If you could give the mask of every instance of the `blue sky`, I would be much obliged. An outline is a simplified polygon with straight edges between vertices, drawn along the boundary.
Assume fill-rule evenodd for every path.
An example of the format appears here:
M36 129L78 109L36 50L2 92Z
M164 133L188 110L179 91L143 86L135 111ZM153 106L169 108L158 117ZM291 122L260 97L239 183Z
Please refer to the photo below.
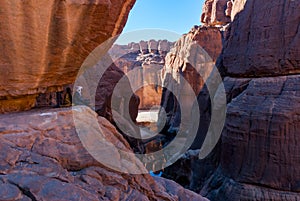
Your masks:
M202 7L204 3L204 0L137 0L133 8L130 13L127 23L122 33L129 33L136 30L147 29L156 29L149 31L153 33L155 39L165 39L176 40L180 34L186 33L195 25L200 25L200 16L202 12ZM155 34L157 29L158 33L160 29L170 33L170 37L168 34ZM134 34L137 35L143 35L142 33L140 34ZM165 35L167 36L160 36Z

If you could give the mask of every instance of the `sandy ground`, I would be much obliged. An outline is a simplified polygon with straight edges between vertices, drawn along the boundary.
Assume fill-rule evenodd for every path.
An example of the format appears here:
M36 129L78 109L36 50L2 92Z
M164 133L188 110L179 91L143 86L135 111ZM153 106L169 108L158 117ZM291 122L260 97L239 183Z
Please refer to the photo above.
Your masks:
M138 114L137 121L138 122L157 122L158 118L158 114L159 110L140 110Z

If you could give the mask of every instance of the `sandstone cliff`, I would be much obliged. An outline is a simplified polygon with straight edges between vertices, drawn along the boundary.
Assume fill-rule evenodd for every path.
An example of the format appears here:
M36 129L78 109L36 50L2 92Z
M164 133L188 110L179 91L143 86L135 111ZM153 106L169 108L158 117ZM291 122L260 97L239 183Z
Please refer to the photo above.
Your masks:
M221 56L219 68L225 70L226 74L224 81L228 97L227 118L222 136L221 157L219 168L203 191L213 200L248 200L252 198L259 200L300 200L300 191L299 186L300 174L298 166L300 165L298 140L299 142L299 133L296 128L299 123L299 69L300 65L299 60L300 49L299 45L300 1L287 1L281 0L276 2L266 1L247 1L234 1L233 5L232 22L229 26Z
M228 10L232 6L228 6L233 2L230 0L206 0L204 5L203 8L202 14L200 20L203 24L211 26L220 26L230 22L230 17L231 9L229 12Z
M7 112L24 110L29 109L34 106L37 94L52 91L59 91L63 85L69 84L73 82L82 63L92 50L111 36L115 36L121 32L125 24L129 12L135 1L136 0L99 0L95 1L81 0L65 0L67 1L55 0L48 1L42 0L37 2L32 0L25 1L13 0L4 0L0 2L1 11L0 14L1 21L0 28L0 49L2 53L0 57L0 113Z
M158 123L159 127L164 126L164 132L174 131L179 129L181 110L190 107L194 104L194 97L187 94L189 86L197 96L204 87L204 82L210 75L214 63L221 52L222 46L222 38L220 30L215 27L194 26L189 33L183 35L175 44L166 57L166 63L164 67L162 76L163 90L161 106L164 108L161 112L161 116L166 113L167 118L166 125L164 121ZM180 101L182 105L179 104Z
M257 1L237 1L238 7L243 6L242 9L234 8L237 9L232 15L233 21L229 28L229 34L224 45L224 50L222 55L223 65L227 72L227 74L233 77L266 77L293 74L298 74L300 62L299 56L300 52L299 47L299 15L297 14L299 10L299 1L280 1L273 6Z
M197 159L197 151L191 151L187 153L167 171L168 175L186 187L199 192L211 200L276 200L300 200L299 180L299 167L300 163L298 142L299 138L297 127L299 123L299 54L300 48L299 44L300 2L280 0L274 3L274 1L242 0L228 1L206 0L201 22L209 29L216 26L222 30L223 42L222 52L218 59L217 66L222 73L227 96L227 117L221 140L215 150L204 160ZM209 123L211 101L204 86L197 97L204 117ZM202 129L198 133L200 146L207 131L206 121L199 124ZM174 68L181 68L182 62ZM189 79L191 84L195 79Z

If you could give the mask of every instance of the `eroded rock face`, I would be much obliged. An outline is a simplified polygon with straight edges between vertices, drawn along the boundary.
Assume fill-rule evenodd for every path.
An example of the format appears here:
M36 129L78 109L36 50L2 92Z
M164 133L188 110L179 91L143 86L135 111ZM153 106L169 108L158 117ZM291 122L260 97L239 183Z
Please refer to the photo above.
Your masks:
M81 143L75 129L72 111L71 109L54 109L50 110L38 110L27 112L5 115L1 115L0 128L0 173L0 187L1 185L0 195L1 199L8 200L110 200L193 200L207 200L199 195L184 189L174 182L163 179L154 179L148 175L130 175L118 172L105 167L94 159L86 150ZM91 119L98 121L98 125L91 126L91 130L98 126L102 129L104 138L119 148L130 152L130 147L126 141L106 119L99 117L92 111L88 107L74 107L73 112L78 112L85 117L81 119L81 123L90 124ZM111 161L119 158L120 165L128 166L132 162L130 158L120 158L119 152L112 152L108 157Z
M204 80L208 78L216 60L222 49L222 38L219 29L215 27L199 27L195 26L189 33L182 36L175 44L171 51L167 54L162 76L163 76L162 82L164 87L162 97L161 105L164 109L162 113L163 116L165 111L167 115L167 119L166 130L178 130L180 122L180 109L191 107L196 98L188 95L186 92L190 86L191 88L197 96L204 86ZM166 123L159 120L158 124L161 126ZM186 83L180 78L180 74L187 81ZM176 101L176 96L181 98ZM167 89L173 89L172 92ZM183 103L179 106L179 102ZM212 41L209 43L206 41Z
M228 105L227 121L222 140L223 146L221 166L224 173L237 181L245 183L259 184L284 191L289 191L300 192L299 184L300 178L300 170L296 167L300 165L299 155L300 147L296 144L299 139L297 128L299 123L299 108L300 94L299 75L293 76L285 76L272 78L250 79L245 90L231 101ZM229 78L226 82L232 82ZM233 155L231 153L239 153ZM300 193L297 198L300 198Z
M298 44L299 35L298 31L300 15L300 3L296 1L278 1L275 5L268 1L234 1L232 8L233 21L228 28L228 32L222 54L220 58L220 68L224 68L227 73L224 79L228 102L226 123L222 134L220 166L208 182L202 193L212 200L248 200L254 198L258 200L300 200L300 194L299 183L300 179L298 167L300 165L298 141L299 137L297 129L300 117L299 98L299 56L300 48Z
M226 195L225 199L236 200L247 200L247 197L255 198L259 200L296 200L300 199L300 190L299 186L300 174L298 167L300 165L299 154L299 146L296 144L299 139L298 132L296 128L299 123L299 89L299 75L285 76L258 78L225 78L225 84L227 89L229 102L226 123L222 136L221 159L219 169L214 175L208 185L202 192L203 195L207 195L211 200L217 200ZM218 190L223 193L217 193Z
M220 161L216 160L215 164L198 161L198 170L186 169L183 173L180 168L190 167L195 161L191 155L182 157L178 162L171 167L171 176L190 189L193 182L198 182L198 186L204 185L200 193L212 200L244 201L249 200L300 200L299 180L299 172L297 168L300 164L298 143L299 139L297 128L299 121L299 58L295 55L299 55L298 31L300 3L295 1L280 1L276 3L268 1L252 1L236 0L227 3L226 15L230 16L233 21L226 29L224 36L225 43L218 64L219 69L224 71L224 83L227 95L227 117L221 140L216 148L220 153L212 152ZM210 174L206 167L218 168L209 179L204 181L193 176L203 173ZM198 100L204 100L203 109L208 110L211 106L203 89L198 96ZM206 1L207 10L212 9L213 1ZM211 16L203 14L209 24ZM180 176L186 179L182 182Z
M205 183L206 179L210 177L218 166L219 162L219 150L217 150L205 159L201 161L198 157L199 151L207 133L210 122L210 108L211 104L209 96L206 89L204 81L210 76L218 56L221 52L222 46L222 38L220 30L215 27L199 27L195 26L189 33L182 36L176 43L166 57L166 63L163 70L163 86L164 86L161 105L164 109L159 112L158 127L163 128L161 132L170 141L175 134L180 130L186 131L185 136L191 137L194 131L196 134L195 139L188 148L195 150L186 153L175 163L165 169L163 176L174 180L183 186L196 192L200 192ZM200 119L197 123L190 113L183 114L183 111L190 111L191 107L194 112L199 111ZM187 93L190 86L196 96ZM190 125L199 126L197 130L193 131ZM166 122L160 119L166 113ZM194 108L196 100L200 108ZM190 122L182 122L182 119L186 119ZM182 81L181 76L188 82Z
M226 11L228 7L228 3L232 1L228 0L206 0L204 6L203 5L203 10L200 21L206 25L211 26L222 25L226 24L230 22L230 14Z
M119 34L122 30L124 26L129 12L135 1L136 0L100 0L94 1L82 0L68 0L64 1L56 0L47 1L43 0L37 2L33 1L3 0L0 4L1 9L0 16L1 20L0 29L0 49L2 53L0 57L0 113L30 109L34 104L37 94L49 91L58 91L61 86L74 82L77 73L82 63L92 50L110 37Z
M227 70L228 75L236 77L259 77L279 75L294 74L300 72L299 66L300 66L299 52L300 36L299 27L300 17L300 1L290 1L280 0L275 5L271 2L267 1L263 3L255 0L256 1L234 1L232 18L234 19L229 28L229 34L225 44L222 56L224 68Z

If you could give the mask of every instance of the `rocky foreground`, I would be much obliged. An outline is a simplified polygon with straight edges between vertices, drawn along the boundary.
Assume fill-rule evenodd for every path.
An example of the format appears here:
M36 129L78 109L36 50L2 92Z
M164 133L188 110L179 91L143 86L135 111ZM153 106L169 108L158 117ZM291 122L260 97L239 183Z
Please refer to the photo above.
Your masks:
M35 110L27 112L17 113L0 116L0 196L1 200L84 200L109 200L113 201L118 200L186 200L203 201L207 200L199 195L183 188L172 181L160 178L154 178L149 175L131 175L114 171L102 165L93 158L86 150L83 146L76 132L73 117L73 112L80 112L86 124L96 118L99 124L94 127L100 126L107 141L126 151L131 152L131 149L125 139L118 132L115 127L102 117L97 117L97 114L85 106L72 108L47 110ZM116 153L112 153L107 157L113 160L121 157ZM132 162L125 159L120 159L122 165Z

